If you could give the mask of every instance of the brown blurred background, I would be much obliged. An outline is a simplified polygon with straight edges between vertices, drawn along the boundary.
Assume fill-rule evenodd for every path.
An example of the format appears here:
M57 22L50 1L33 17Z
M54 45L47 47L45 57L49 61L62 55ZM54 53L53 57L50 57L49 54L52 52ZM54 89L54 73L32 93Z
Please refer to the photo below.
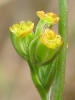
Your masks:
M16 52L13 47L10 39L9 28L13 23L15 23L19 22L23 20L31 20L36 23L35 24L35 26L38 20L38 18L36 15L36 11L40 10L44 10L46 12L51 12L58 13L58 0L0 0L0 100L41 100L41 99L31 79L30 72L27 62L24 61ZM69 21L68 38L68 43L69 45L67 55L66 71L65 88L64 100L75 100L75 0L68 0L69 10L69 18L68 23ZM57 25L55 25L54 28L57 32Z

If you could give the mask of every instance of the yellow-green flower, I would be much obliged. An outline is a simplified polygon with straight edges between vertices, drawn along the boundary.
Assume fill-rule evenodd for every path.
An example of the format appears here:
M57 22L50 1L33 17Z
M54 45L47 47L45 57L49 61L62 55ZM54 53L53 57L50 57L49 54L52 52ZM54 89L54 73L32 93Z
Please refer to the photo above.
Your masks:
M34 27L34 23L30 22L32 21L24 22L26 21L22 21L18 24L15 24L11 27L9 28L10 32L14 33L15 35L19 37L23 37L26 36L32 32Z
M39 18L44 20L50 23L50 24L54 24L58 22L59 20L59 18L56 14L52 13L46 13L46 14L42 11L37 11L37 13L36 11L37 15Z
M45 29L40 38L41 38L41 42L46 46L49 48L54 49L62 45L63 43L63 41L60 35L56 34L53 30L49 29Z

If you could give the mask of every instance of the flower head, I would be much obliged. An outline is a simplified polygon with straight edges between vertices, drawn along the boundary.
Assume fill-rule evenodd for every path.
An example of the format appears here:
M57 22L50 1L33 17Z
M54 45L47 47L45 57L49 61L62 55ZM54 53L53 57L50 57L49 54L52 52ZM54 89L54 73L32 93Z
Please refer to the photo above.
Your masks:
M56 14L52 13L46 13L46 14L42 11L37 11L37 14L39 18L44 20L50 23L50 24L54 24L58 22L59 20L59 18Z
M53 30L47 29L45 29L45 30L42 34L40 38L41 38L41 42L46 46L49 48L54 49L55 49L63 44L63 41L60 35L56 34Z
M21 37L27 36L29 34L33 31L34 23L30 22L32 21L24 22L26 21L22 21L18 24L14 24L12 27L9 28L10 32L14 33L16 36Z

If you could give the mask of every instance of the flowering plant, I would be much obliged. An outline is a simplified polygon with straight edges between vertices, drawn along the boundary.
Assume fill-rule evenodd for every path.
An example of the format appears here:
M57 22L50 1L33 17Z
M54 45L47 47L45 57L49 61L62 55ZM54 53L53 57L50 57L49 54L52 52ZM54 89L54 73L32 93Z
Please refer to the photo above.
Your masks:
M42 11L37 11L37 15L40 19L35 30L35 32L33 31L34 25L34 23L30 21L26 22L25 21L21 21L19 24L15 24L11 27L9 28L10 32L11 39L14 47L18 54L28 62L30 68L32 79L42 99L43 100L50 100L52 94L54 90L55 89L51 88L55 86L55 81L57 74L57 64L56 59L58 55L63 47L64 41L60 35L58 34L53 30L52 31L52 26L57 23L60 19L56 14L52 13L45 13ZM57 100L56 98L55 100Z

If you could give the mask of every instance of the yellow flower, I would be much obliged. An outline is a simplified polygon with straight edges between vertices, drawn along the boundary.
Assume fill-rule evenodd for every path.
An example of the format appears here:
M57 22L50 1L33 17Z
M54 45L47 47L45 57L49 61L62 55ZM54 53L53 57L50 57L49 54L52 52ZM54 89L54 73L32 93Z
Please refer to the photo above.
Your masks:
M59 20L59 18L56 14L52 13L46 13L46 14L42 11L37 11L37 13L36 11L37 15L39 18L44 20L50 23L50 24L54 24L58 22Z
M49 29L45 29L45 30L42 34L40 38L41 38L41 42L46 46L49 48L54 49L62 45L63 43L63 41L60 35L56 34L53 30Z
M34 23L30 22L32 21L24 22L26 21L22 21L18 24L14 24L12 27L9 28L10 32L14 33L16 36L21 37L27 36L29 34L33 31Z

